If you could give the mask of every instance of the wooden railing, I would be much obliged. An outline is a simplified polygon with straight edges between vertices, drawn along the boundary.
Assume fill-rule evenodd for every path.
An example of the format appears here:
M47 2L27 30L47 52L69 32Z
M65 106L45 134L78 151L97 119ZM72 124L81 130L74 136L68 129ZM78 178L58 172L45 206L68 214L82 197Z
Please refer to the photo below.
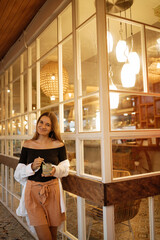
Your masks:
M160 175L152 176L147 176L135 179L127 179L119 181L108 183L103 183L99 181L91 180L92 179L83 178L73 174L69 174L69 176L63 178L62 181L63 189L67 191L77 195L91 201L100 206L106 206L113 205L119 203L126 202L129 200L134 200L154 196L160 194ZM15 169L18 163L18 159L13 157L5 156L0 153L0 163L4 164L11 168Z

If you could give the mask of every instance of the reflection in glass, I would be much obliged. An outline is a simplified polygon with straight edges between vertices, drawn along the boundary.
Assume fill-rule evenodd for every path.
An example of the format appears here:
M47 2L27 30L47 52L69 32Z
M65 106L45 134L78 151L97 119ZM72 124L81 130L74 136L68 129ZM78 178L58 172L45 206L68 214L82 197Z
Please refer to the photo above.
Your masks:
M28 134L28 115L23 115L25 116L22 116L23 130L23 134Z
M36 130L37 116L37 114L35 113L33 113L31 114L30 115L31 129L32 134L34 134Z
M14 118L12 121L12 131L13 135L20 135L21 133L21 119L19 116L18 118Z
M77 22L76 20L77 26L78 26L84 22L86 20L92 15L94 14L96 10L95 5L95 0L80 0L76 1L76 15L77 13L76 18Z
M13 156L20 158L18 157L20 157L21 149L21 140L13 140Z
M55 19L42 33L39 37L40 43L40 57L46 53L57 44L57 19Z
M27 74L25 74L24 76L23 74L24 86L24 112L27 112L28 96L28 83Z
M109 52L108 59L108 63L111 70L112 68L112 79L110 78L111 74L109 74L110 86L111 91L113 84L117 89L121 89L126 90L129 88L135 91L143 91L143 79L141 63L140 59L142 54L141 45L141 25L127 23L121 20L118 21L113 19L108 18L107 25L108 23L108 29L113 38L113 48L112 52Z
M115 92L114 94L119 94L119 103L117 108L112 109L112 105L110 106L111 110L110 109L111 115L111 129L114 130L119 130L123 129L127 130L142 129L149 129L160 128L160 99L159 97L147 96L138 96L134 95L120 94ZM112 102L109 103L112 104Z
M32 110L38 109L37 108L37 88L36 79L37 79L36 76L37 78L36 73L36 69L35 65L32 69Z
M59 73L58 64L57 49L56 49L48 56L42 61L41 62L40 78L41 96L41 107L44 107L51 104L55 104L54 103L59 101Z
M78 237L78 226L77 209L77 196L68 192L65 192L66 206L66 230L71 234L76 237Z
M84 26L78 30L77 34L78 40L79 49L78 50L79 63L78 67L79 67L78 73L79 83L79 95L83 96L88 94L92 92L98 91L99 89L98 67L97 58L97 37L96 22L96 18L95 18L88 22L85 26Z
M29 47L29 49L31 53L31 62L28 61L29 66L33 64L36 60L36 42L34 41ZM37 53L37 55L38 55L38 54Z
M4 121L5 117L5 92L4 89L1 93L2 109L2 118Z
M20 58L18 58L13 64L13 80L17 79L19 77L20 73Z
M101 144L99 140L85 140L83 141L84 145L84 173L96 176L101 177Z
M58 17L59 30L59 34L58 38L60 42L62 40L72 32L72 6L70 3Z
M157 30L157 31L150 29L146 29L146 35L147 53L148 72L149 88L150 92L160 93L160 31Z
M115 205L115 214L116 218L115 221L115 236L116 240L127 239L133 239L131 238L137 239L141 239L145 236L146 239L150 239L149 224L149 214L148 199L146 198L147 199L135 200L128 200L127 203L123 204L119 204Z
M100 120L99 103L99 98L96 96L91 96L93 97L84 98L82 101L83 119L83 131L100 131Z
M28 65L28 53L26 49L23 54L23 71L25 71L27 69Z
M147 138L143 139L137 138L133 138L131 139L116 139L112 140L112 154L113 174L113 178L123 177L127 176L140 174L158 171L160 171L160 165L159 161L160 155L160 139L158 138Z
M63 68L65 68L67 75L68 76L62 76L63 78L63 83L64 85L66 80L68 83L66 88L63 87L63 96L64 100L68 100L74 98L74 76L73 65L74 67L73 60L73 50L72 37L71 37L67 39L66 40L62 45L62 56ZM66 77L69 79L64 79Z
M16 80L18 81L13 82L13 107L12 114L13 116L19 113L20 113L20 103L19 105L20 101L20 79Z
M67 152L67 158L70 162L70 170L72 170L76 171L76 158L75 145L75 141L73 140L65 140L65 142L64 140Z
M64 104L64 132L74 132L75 130L75 122L74 107L74 102L69 102L71 103Z
M86 218L86 239L103 240L103 210L101 206L96 206L95 203L86 200L85 202Z
M11 84L12 83L8 84L7 92L8 102L8 117L11 117Z

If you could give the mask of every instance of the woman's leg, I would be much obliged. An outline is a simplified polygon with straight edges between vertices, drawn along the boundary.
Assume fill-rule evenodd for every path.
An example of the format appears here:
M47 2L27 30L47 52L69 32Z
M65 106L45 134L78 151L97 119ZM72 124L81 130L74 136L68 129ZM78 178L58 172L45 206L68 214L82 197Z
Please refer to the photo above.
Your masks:
M52 227L54 226L50 227L50 231L52 236L52 240L57 240L57 227Z
M41 225L39 226L35 226L35 229L39 240L52 240L53 239L52 236L50 229L48 225Z

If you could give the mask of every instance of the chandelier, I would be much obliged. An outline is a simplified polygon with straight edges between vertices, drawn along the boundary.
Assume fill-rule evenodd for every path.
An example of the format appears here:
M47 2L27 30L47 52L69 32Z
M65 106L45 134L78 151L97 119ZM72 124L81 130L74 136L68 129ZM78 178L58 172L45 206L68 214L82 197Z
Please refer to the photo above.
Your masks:
M58 68L58 62L51 61L49 62L41 68L40 75L40 85L41 89L46 96L49 97L50 97L51 100L54 100L59 97L59 85ZM68 79L68 74L65 68L63 67L62 71L63 87L63 93L67 93L66 92L68 88L68 83L69 77Z

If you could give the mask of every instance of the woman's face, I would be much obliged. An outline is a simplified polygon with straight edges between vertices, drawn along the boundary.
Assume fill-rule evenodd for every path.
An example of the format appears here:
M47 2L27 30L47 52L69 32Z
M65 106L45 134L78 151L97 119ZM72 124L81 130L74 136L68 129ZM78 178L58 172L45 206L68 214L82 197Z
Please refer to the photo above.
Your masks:
M39 121L37 125L37 132L40 134L38 135L48 136L51 131L51 122L50 118L46 116L42 116Z

